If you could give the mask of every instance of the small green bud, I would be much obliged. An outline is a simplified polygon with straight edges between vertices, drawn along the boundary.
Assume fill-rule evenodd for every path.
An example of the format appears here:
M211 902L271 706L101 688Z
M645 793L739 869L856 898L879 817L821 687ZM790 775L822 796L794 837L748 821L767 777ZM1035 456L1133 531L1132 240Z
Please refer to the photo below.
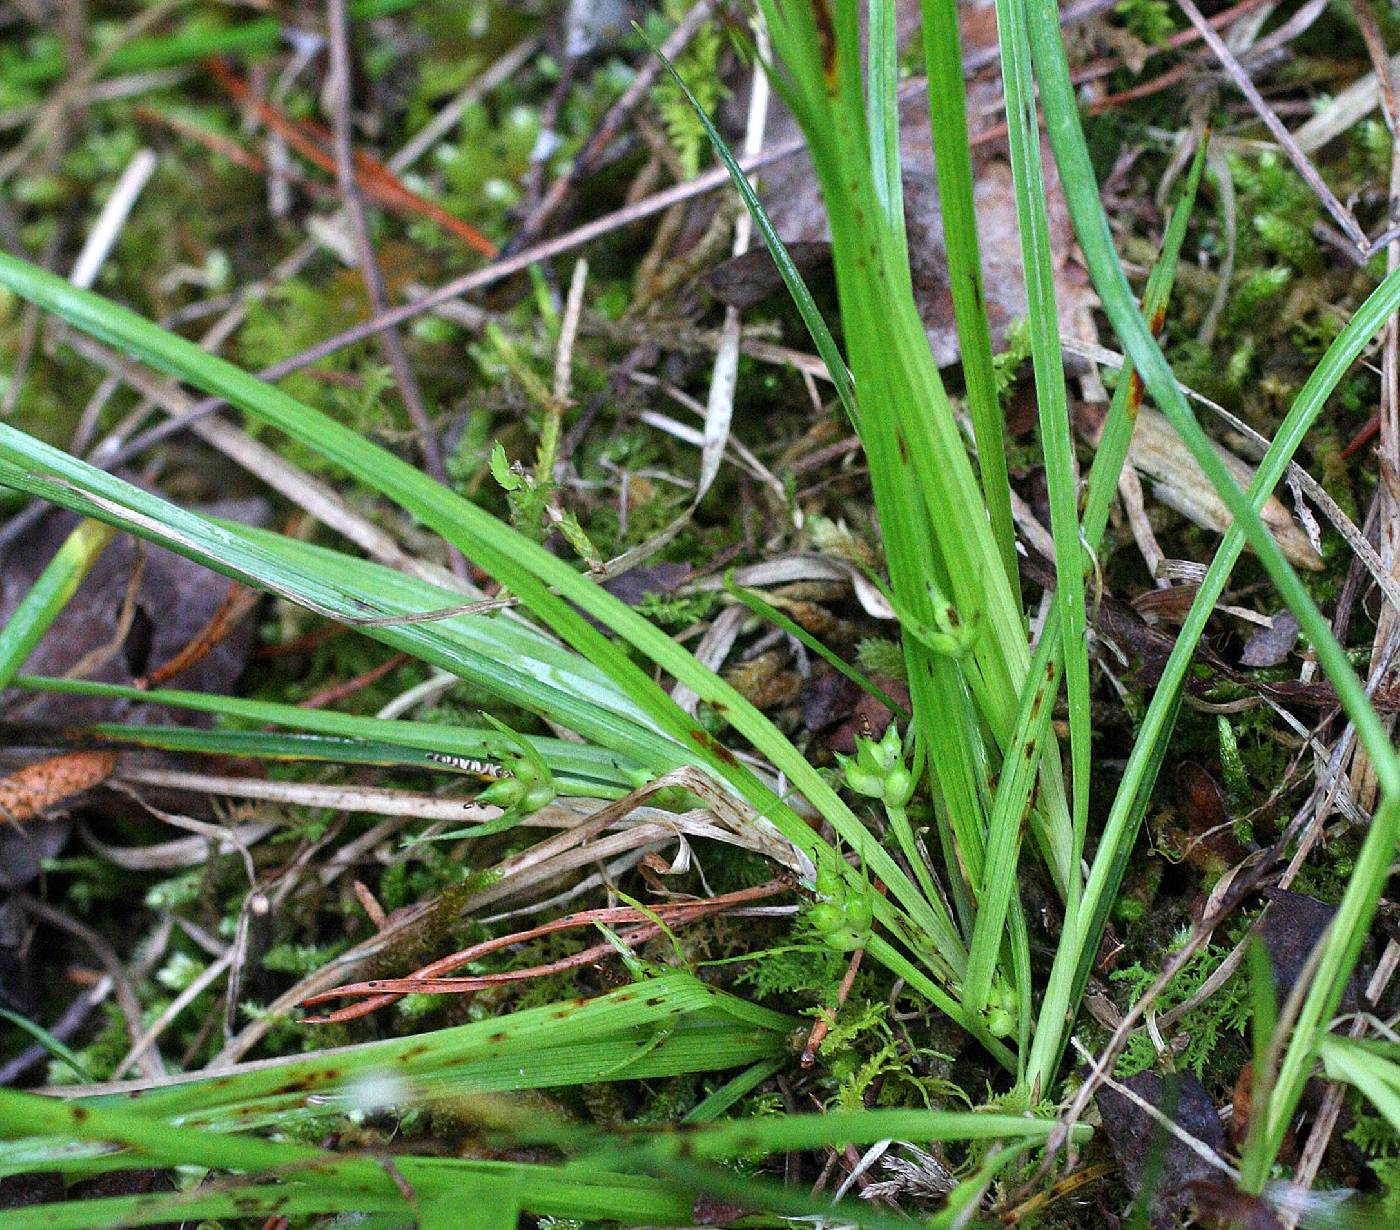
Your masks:
M882 771L862 763L861 755L870 745L869 741L864 741L857 737L857 757L853 758L838 754L837 759L847 787L856 793L867 797L880 798L883 792L883 775ZM864 759L870 760L868 753Z
M891 720L881 739L874 745L877 761L882 769L887 770L894 768L902 762L903 752L903 742L896 723Z
M528 785L523 799L519 805L519 810L522 815L530 815L550 804L556 799L557 793L552 781L538 781Z
M845 904L844 913L845 920L849 927L864 934L869 931L873 922L873 906L869 896L850 898Z
M1012 1014L1004 1008L990 1009L987 1015L987 1030L994 1038L1003 1038L1009 1036L1015 1028L1015 1020Z
M517 807L526 797L529 787L517 777L506 777L494 781L477 795L476 803L497 806L508 812Z
M901 765L890 770L885 777L882 796L885 806L891 808L903 808L913 795L915 784L912 774Z
M1015 1014L1018 1003L1018 997L1014 989L1004 978L998 977L989 989L985 1015L988 1031L995 1037L1006 1037L1015 1029Z
M840 952L850 952L865 945L869 937L868 931L862 931L849 927L840 927L823 935L823 939L828 946Z

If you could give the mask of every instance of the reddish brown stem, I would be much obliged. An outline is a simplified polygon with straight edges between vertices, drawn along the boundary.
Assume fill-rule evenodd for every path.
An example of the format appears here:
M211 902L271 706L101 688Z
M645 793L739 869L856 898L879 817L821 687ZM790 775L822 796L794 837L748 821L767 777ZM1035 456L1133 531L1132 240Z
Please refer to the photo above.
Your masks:
M497 246L474 227L404 186L387 166L363 151L354 151L355 180L364 194L386 209L427 217L486 257L495 258ZM326 150L332 136L325 127L313 121L293 121L270 104L255 97L246 82L236 76L218 59L208 59L205 64L230 96L241 105L248 107L266 127L274 131L307 160L328 173L336 174L335 158Z
M402 979L378 979L337 987L307 998L302 1005L307 1008L338 998L358 995L369 996L365 1000L322 1017L308 1018L305 1023L339 1022L364 1016L413 992L470 993L491 985L543 976L591 963L616 951L608 942L549 964L518 971L467 978L447 978L442 975L496 951L561 931L596 924L641 923L620 937L630 948L661 933L661 927L649 916L653 915L670 927L678 926L789 890L789 885L779 879L715 898L658 906L645 912L633 907L615 907L574 913L518 933L487 940L434 961Z

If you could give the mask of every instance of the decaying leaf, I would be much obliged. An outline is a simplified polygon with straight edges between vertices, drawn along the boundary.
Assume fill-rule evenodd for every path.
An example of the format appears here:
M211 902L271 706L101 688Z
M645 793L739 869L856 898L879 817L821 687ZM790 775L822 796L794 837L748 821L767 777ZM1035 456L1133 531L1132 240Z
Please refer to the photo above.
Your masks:
M1147 405L1139 410L1128 459L1136 471L1152 480L1154 497L1200 526L1222 534L1232 523L1231 514L1164 415ZM1291 564L1315 572L1323 567L1322 560L1285 505L1272 495L1261 510L1261 517ZM1216 451L1238 485L1245 489L1253 479L1254 469L1216 442Z
M99 784L109 776L115 765L115 753L103 751L78 751L48 758L26 766L0 779L0 822L19 824L38 818L58 804Z
M637 567L604 581L603 586L610 594L631 606L637 605L649 596L665 596L671 594L691 579L693 569L687 564L661 562L657 564Z
M122 611L137 564L137 550L130 538L120 535L96 562L71 601L54 622L25 665L27 674L61 676L85 660L102 663L86 677L102 681L125 683L176 658L208 626L229 598L228 580L170 551L147 547L136 594L134 617L125 637L119 637ZM164 722L205 725L210 719L185 712L99 698L8 693L4 698L11 715L29 721L74 726L97 721ZM0 623L7 619L76 521L71 514L54 512L45 517L25 540L22 549L11 549L0 568ZM229 692L244 668L252 642L252 621L246 620L233 629L200 660L169 677L169 686L199 691ZM208 514L252 524L265 524L269 508L263 500L230 500L204 506ZM104 653L117 640L114 652Z
M855 753L855 739L857 735L868 738L880 738L885 732L894 716L890 710L872 695L862 691L857 696L848 718L825 738L825 742L830 749L847 755ZM901 680L880 676L873 681L892 698L907 707L910 703L907 685Z
M1168 1227L1191 1206L1192 1196L1187 1186L1196 1181L1214 1182L1221 1174L1205 1157L1174 1135L1140 1105L1116 1089L1104 1087L1096 1096L1106 1140L1121 1168L1126 1185L1135 1198L1146 1198L1149 1220L1154 1227ZM1169 1077L1172 1087L1156 1072L1141 1072L1120 1083L1218 1155L1225 1149L1224 1132L1214 1104L1199 1081L1189 1072Z
M1257 1196L1240 1191L1231 1184L1212 1180L1194 1180L1188 1186L1196 1217L1203 1226L1225 1230L1281 1230L1281 1223L1270 1207Z
M1164 415L1148 405L1140 407L1128 457L1133 469L1153 481L1153 496L1197 525L1222 534L1233 521L1229 511ZM1285 505L1272 495L1259 514L1290 562L1296 567L1314 571L1323 568L1323 562ZM1100 406L1083 406L1077 418L1077 427L1083 436L1096 446L1102 430L1105 409ZM1214 448L1237 484L1246 489L1254 476L1253 468L1215 441Z
M746 310L784 288L784 283L766 247L758 247L715 266L701 280L702 286L719 302L739 310ZM788 253L810 289L831 275L831 245L827 242L796 242L787 245Z
M1240 661L1242 667L1253 669L1277 666L1286 661L1301 633L1296 617L1289 611L1283 610L1273 617L1271 625L1254 633L1244 647Z
M1281 1002L1305 974L1311 953L1326 931L1336 913L1335 907L1310 896L1279 889L1267 891L1270 903L1261 920L1259 934L1268 954L1274 973L1275 993ZM1357 1011L1367 974L1359 968L1344 992L1340 1012Z
M1223 790L1207 770L1195 762L1183 762L1176 770L1176 824L1162 824L1158 832L1158 844L1171 846L1178 856L1214 879L1247 857L1249 850L1237 837Z

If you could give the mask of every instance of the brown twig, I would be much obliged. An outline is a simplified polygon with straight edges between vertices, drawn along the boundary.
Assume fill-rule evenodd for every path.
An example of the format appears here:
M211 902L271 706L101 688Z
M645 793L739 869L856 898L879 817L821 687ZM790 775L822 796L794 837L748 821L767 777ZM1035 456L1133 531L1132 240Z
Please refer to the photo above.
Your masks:
M404 186L388 167L363 151L352 151L355 179L360 189L375 202L390 210L428 218L488 258L496 256L496 246L473 226ZM310 121L294 122L266 101L256 98L246 82L232 73L222 61L212 58L205 61L206 67L235 101L251 109L261 122L280 136L310 162L331 174L337 173L336 158L325 149L335 138L323 126Z
M299 703L299 708L318 709L337 702L357 693L370 686L411 660L410 655L399 651L379 664L350 679L320 690Z
M613 907L574 913L527 930L488 940L440 958L403 978L370 980L329 989L304 999L303 1006L311 1007L340 997L366 996L361 1002L322 1017L308 1018L305 1023L332 1023L362 1017L411 993L470 993L495 985L540 977L588 964L616 951L612 943L604 943L549 964L516 971L465 978L445 977L452 971L499 950L565 930L600 924L640 923L619 937L630 948L661 933L662 926L677 927L790 889L788 882L774 879L763 884L713 898L657 906L644 912L634 907Z
M143 690L159 686L203 660L234 630L262 599L263 594L231 580L225 597L209 620L190 641L159 667L133 681L134 686Z
M814 1065L817 1053L835 1020L836 1013L843 1007L849 995L860 967L865 951L863 947L854 951L838 989L835 1007L829 1012L823 1011L814 1023L802 1053L800 1061L802 1068L807 1069Z
M373 315L381 314L389 307L388 293L365 213L352 140L349 20L345 0L329 0L329 37L333 108L333 143L335 171L354 238L359 269ZM414 429L428 474L445 486L448 482L438 437L397 329L391 327L378 334L378 340ZM465 578L468 571L459 551L453 550L450 558L456 574ZM492 255L494 250L481 249Z
M1267 104L1244 68L1192 0L1178 0L1178 5L1193 25L1299 173L1353 245L1359 260L1364 261L1370 241L1351 213L1334 194L1286 128Z
M198 144L253 174L264 176L270 172L267 163L262 156L227 136L204 128L181 116L170 114L150 106L139 106L132 113L138 121L166 128L178 136ZM291 177L298 187L312 197L320 199L335 199L337 194L333 188L294 169Z
M660 46L660 56L648 52L631 83L607 112L566 173L556 180L504 250L507 255L527 246L541 233L566 199L595 168L604 152L639 105L647 96L664 68L661 56L673 61L688 45L711 14L716 0L697 0Z

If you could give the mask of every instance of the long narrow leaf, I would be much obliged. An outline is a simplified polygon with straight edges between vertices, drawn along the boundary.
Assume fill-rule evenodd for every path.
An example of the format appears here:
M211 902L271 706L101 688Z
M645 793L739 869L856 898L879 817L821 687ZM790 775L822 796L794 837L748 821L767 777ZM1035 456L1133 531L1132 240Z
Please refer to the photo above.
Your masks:
M643 669L579 613L591 614L692 690L750 741L823 814L850 845L859 844L864 827L825 780L752 704L648 621L549 552L352 431L233 366L99 296L79 290L25 262L0 253L0 283L92 335L222 397L315 450L395 500L494 575L633 702L679 751L666 754L676 763L698 763L729 784L811 858L826 848L818 835L710 735L684 713ZM113 522L147 496L0 423L0 459L11 459L0 480ZM876 902L881 921L894 922L901 909L909 915L901 934L913 940L921 957L944 976L961 969L962 943L939 902L928 901L893 859L878 846L870 847L871 872L888 885L893 902ZM310 577L291 599L344 604L353 597ZM158 515L120 523L145 536L168 542L168 527ZM421 631L431 624L369 629L382 639ZM258 568L238 575L250 584L266 587L267 549ZM590 734L584 714L581 730L606 746L615 746L616 729ZM158 500L168 516L179 515L190 532L198 528L187 515ZM212 551L201 557L211 566L229 573L230 566ZM34 473L35 464L58 483Z
M935 165L948 266L948 279L954 309L969 415L973 424L983 496L1010 584L1019 593L1020 581L1010 503L1010 482L1006 465L1003 416L996 384L976 221L957 0L923 0L923 35Z
M1065 1038L1065 1014L1086 972L1086 944L1092 945L1121 872L1130 824L1135 825L1170 726L1191 655L1245 541L1252 546L1312 644L1376 769L1388 801L1400 788L1400 763L1340 645L1258 516L1258 510L1338 380L1400 300L1400 275L1392 274L1375 291L1333 343L1296 398L1246 496L1234 484L1192 414L1127 287L1104 215L1080 124L1054 5L1045 0L1028 0L1032 50L1050 138L1073 219L1095 286L1127 354L1141 373L1149 392L1171 421L1235 517L1192 606L1146 716L1086 885L1084 908L1073 941L1061 944L1043 1006L1031 1071L1049 1080ZM1380 859L1389 860L1400 816L1389 801L1379 811L1339 910L1338 927L1351 931L1345 944L1332 945L1301 1012L1296 1036L1305 1039L1300 1049L1291 1047L1269 1108L1270 1120L1285 1121L1301 1090L1314 1032L1340 994L1376 905Z

